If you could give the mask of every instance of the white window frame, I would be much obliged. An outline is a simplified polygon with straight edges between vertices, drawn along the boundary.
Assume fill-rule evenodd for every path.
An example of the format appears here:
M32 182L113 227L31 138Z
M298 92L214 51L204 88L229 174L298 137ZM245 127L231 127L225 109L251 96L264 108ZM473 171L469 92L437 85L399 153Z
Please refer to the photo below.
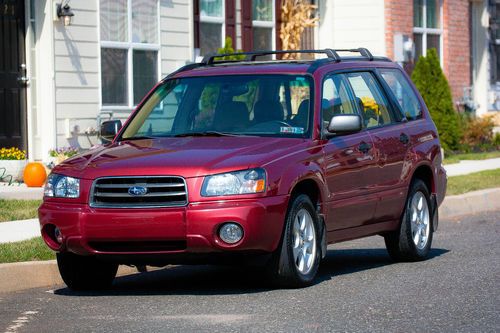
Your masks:
M443 23L444 25L443 16L443 0L438 0L439 9L440 13L440 28L427 28L427 0L423 0L423 10L422 17L423 27L413 27L413 33L417 33L422 35L422 56L427 56L427 34L435 35L439 36L440 51L439 49L440 62L442 66L444 62L444 55L443 57L444 52L443 47L444 44L443 39Z
M200 11L199 21L201 27L201 23L221 24L221 45L219 45L219 49L224 47L226 34L225 35L226 25L225 19L226 15L225 1L223 0L221 2L221 16L219 17L214 16L202 15L201 6L201 1L199 0L193 0L196 1L200 1L199 5ZM204 54L200 54L200 56L205 56ZM235 45L235 41L233 41L233 45Z
M276 5L275 1L277 0L272 0L272 21L268 21L256 20L253 19L253 7L252 10L252 28L272 28L272 42L271 49L274 50L276 49ZM273 55L273 60L275 57L275 55ZM252 38L253 40L253 35Z
M98 33L100 42L99 51L99 60L98 65L99 69L99 86L100 90L99 101L101 110L124 111L129 111L133 109L138 105L134 103L133 78L133 50L152 51L157 51L157 75L158 81L161 77L161 33L160 22L160 0L156 0L157 12L157 43L137 43L131 42L133 34L132 13L132 0L127 0L127 22L128 28L127 33L128 41L124 42L114 41L105 41L101 40L100 28L101 24L100 7L98 5ZM102 100L102 80L101 57L101 48L120 49L127 50L127 105L103 105Z

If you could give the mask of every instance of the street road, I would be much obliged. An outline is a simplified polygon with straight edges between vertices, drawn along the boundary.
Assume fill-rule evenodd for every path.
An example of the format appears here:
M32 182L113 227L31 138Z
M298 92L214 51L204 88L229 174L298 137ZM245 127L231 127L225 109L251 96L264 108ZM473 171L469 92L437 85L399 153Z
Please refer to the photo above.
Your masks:
M61 286L55 290L37 289L11 294L0 294L0 332L187 332L312 332L316 331L403 332L500 332L500 211L441 222L439 231L435 235L431 260L415 263L393 263L387 255L382 238L378 236L356 241L330 246L327 258L322 264L316 284L308 288L296 290L269 290L255 273L247 269L200 266L179 266L129 277L118 278L113 290L101 293L74 293Z

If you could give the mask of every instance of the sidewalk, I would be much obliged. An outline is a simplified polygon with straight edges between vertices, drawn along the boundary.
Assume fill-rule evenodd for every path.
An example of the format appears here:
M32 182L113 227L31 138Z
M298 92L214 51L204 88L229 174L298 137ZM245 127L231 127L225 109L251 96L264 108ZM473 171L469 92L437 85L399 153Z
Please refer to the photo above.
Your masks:
M0 243L16 242L40 236L40 227L38 219L30 219L26 220L7 222L0 222Z
M463 160L458 163L446 165L443 166L447 172L447 177L462 175L488 170L499 169L500 167L500 158L493 158L495 159L477 160Z

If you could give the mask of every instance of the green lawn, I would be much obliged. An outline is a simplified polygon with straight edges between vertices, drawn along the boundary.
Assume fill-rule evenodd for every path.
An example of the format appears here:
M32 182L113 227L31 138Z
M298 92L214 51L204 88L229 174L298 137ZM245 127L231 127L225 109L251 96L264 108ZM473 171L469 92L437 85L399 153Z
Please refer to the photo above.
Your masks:
M495 158L499 158L500 156L500 151L494 151L490 152L472 153L457 154L446 156L443 162L443 164L451 164L460 162L462 160L481 160Z
M55 259L55 253L46 246L41 237L31 238L33 239L17 242L0 244L0 263L6 263L28 261L48 260Z
M42 200L6 200L0 199L0 222L20 220L35 218L37 217L37 209L41 204Z
M500 169L496 169L494 170L490 170L469 174L467 175L450 177L448 180L447 195L454 195L482 189L500 187Z

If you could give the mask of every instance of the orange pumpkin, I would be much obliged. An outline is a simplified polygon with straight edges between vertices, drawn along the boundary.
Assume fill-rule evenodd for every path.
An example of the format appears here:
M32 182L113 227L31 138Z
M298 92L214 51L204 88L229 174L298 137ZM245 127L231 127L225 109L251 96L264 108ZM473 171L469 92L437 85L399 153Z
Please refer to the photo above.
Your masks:
M32 162L27 164L24 170L24 183L29 187L40 187L44 185L47 175L45 168L41 163L36 162Z

